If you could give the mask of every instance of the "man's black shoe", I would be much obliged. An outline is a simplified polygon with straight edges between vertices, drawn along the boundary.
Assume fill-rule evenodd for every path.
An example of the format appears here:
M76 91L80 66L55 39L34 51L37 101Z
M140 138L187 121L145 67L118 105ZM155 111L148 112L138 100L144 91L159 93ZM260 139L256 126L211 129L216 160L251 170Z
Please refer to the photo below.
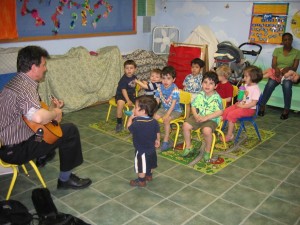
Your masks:
M36 166L39 167L43 167L45 166L47 162L51 161L55 156L56 155L56 151L53 151L44 156L40 157L36 159Z
M83 189L91 185L92 182L91 179L87 178L83 179L84 178L79 178L79 177L72 173L70 176L69 180L64 182L58 179L57 188L58 189Z

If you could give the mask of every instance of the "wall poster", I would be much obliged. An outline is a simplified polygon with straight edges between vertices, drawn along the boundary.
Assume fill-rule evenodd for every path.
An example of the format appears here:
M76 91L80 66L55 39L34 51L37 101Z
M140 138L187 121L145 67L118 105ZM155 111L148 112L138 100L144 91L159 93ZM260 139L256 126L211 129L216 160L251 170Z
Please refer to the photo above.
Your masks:
M286 26L289 3L253 3L252 16L250 27L249 36L249 42L261 43L266 44L280 44L282 35L285 31Z
M102 36L136 34L136 0L51 0L8 0L11 1L16 1L17 23L16 23L18 35L17 40L8 40L11 41L24 41L43 40L69 38L76 38Z

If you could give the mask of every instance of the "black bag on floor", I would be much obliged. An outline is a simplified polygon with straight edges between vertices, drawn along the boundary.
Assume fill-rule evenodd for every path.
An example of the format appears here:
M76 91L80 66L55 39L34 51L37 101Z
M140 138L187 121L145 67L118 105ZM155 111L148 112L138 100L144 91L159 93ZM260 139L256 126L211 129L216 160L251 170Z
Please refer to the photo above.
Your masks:
M29 225L31 222L33 217L32 216L29 212L26 206L21 203L21 202L14 200L7 200L5 201L0 201L0 224L3 225Z
M32 191L32 200L36 211L39 218L39 225L89 225L80 219L69 214L62 213L58 211L54 203L49 190L46 188L37 188Z

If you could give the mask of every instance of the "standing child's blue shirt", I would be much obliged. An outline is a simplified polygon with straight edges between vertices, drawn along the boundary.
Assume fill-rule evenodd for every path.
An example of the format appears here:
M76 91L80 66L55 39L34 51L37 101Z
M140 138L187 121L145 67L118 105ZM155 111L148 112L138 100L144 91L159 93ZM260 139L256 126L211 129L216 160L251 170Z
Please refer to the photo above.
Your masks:
M155 98L156 98L160 99L163 108L167 111L171 107L172 101L172 100L176 100L176 103L173 111L180 112L182 112L179 102L180 102L180 98L179 91L178 87L173 83L169 88L166 88L162 85L160 85L155 93Z

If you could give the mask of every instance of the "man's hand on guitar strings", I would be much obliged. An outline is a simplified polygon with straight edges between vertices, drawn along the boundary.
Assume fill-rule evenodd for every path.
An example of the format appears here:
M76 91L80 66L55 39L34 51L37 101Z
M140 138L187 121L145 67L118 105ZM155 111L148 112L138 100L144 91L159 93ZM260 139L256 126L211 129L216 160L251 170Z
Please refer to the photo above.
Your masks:
M51 107L54 108L62 108L64 106L64 102L63 101L58 99L52 95L49 96L49 97L51 100Z

